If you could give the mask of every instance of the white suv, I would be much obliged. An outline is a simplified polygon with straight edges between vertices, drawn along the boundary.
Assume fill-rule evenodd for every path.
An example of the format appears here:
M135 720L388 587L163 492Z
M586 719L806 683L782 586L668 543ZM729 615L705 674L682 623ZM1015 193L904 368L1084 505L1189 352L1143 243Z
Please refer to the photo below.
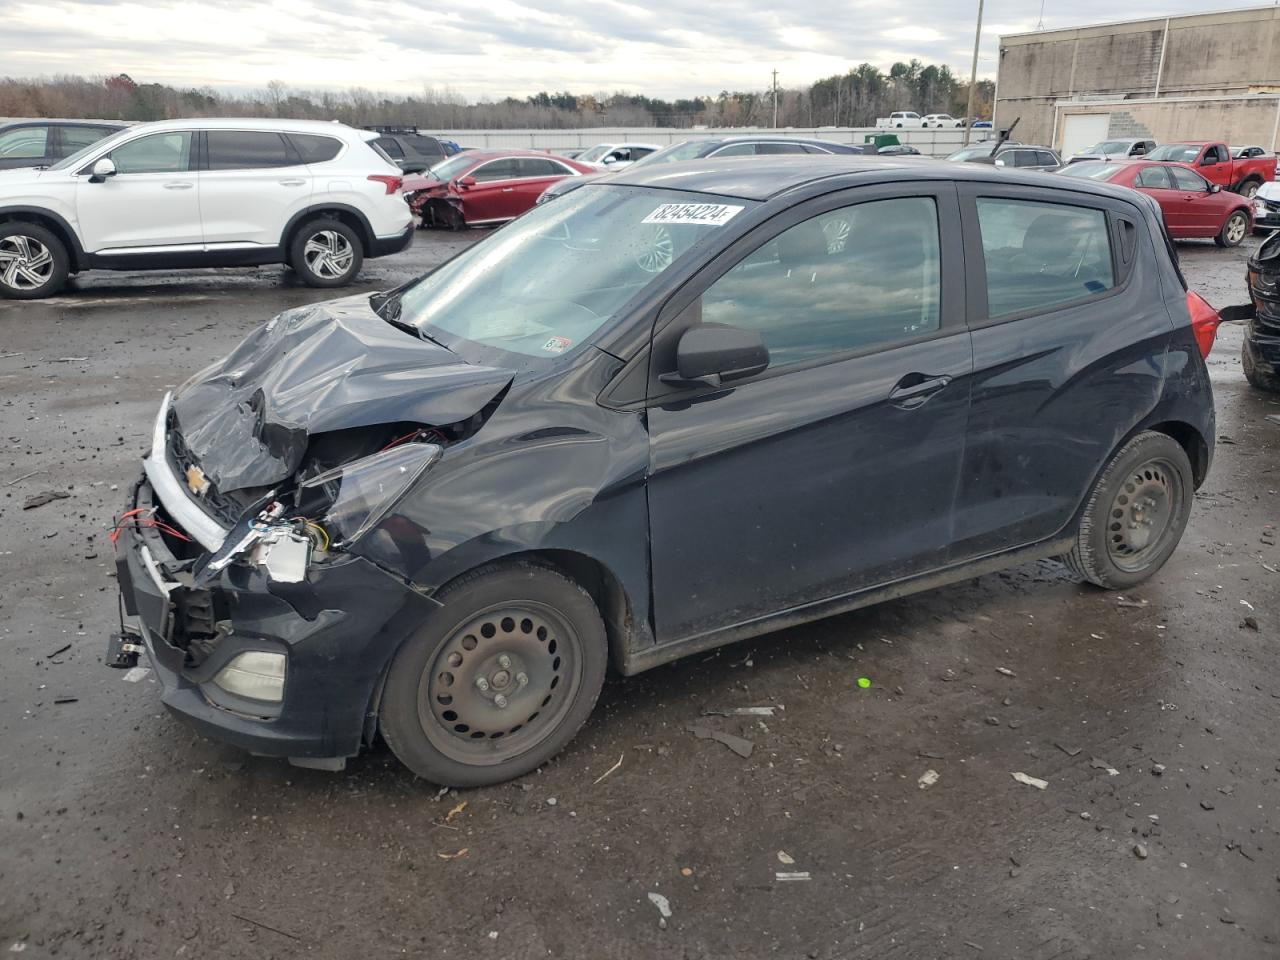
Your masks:
M0 171L0 296L33 300L59 291L69 274L89 269L129 270L288 263L309 286L336 287L352 281L364 260L404 250L413 237L412 216L401 190L400 170L369 142L378 134L318 121L191 119L141 124L98 142L47 168Z

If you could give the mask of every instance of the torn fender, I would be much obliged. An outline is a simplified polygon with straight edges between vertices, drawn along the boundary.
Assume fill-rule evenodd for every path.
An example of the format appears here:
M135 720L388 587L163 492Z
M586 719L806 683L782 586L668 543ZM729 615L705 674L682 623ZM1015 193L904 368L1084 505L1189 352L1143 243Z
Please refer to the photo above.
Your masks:
M311 434L401 421L437 426L463 421L481 410L514 377L511 370L468 363L446 349L389 325L370 308L368 295L363 295L286 311L248 336L227 358L203 370L179 389L173 399L173 418L187 452L221 492L271 485L291 476L301 463Z

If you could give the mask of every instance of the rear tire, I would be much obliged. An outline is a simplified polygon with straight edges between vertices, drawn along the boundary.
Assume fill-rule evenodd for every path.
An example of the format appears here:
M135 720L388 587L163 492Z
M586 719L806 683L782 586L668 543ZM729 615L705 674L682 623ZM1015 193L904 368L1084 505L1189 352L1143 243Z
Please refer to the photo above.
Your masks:
M1236 210L1225 221L1219 233L1214 239L1216 244L1221 247L1232 247L1237 246L1249 235L1250 223L1248 215L1240 210Z
M320 288L328 288L344 286L351 282L359 272L363 261L363 244L356 232L343 222L329 218L318 218L306 222L300 227L290 244L288 262L307 285Z
M443 603L394 656L379 713L382 735L397 757L416 774L439 785L470 787L499 783L532 771L555 755L571 740L593 710L602 686L608 659L604 625L594 601L581 586L547 566L523 561L485 566L454 581L436 595Z
M1177 546L1187 524L1193 497L1194 480L1188 455L1176 441L1164 434L1149 431L1138 434L1120 449L1104 470L1091 491L1081 516L1075 545L1070 553L1060 558L1071 571L1084 580L1106 589L1124 589L1143 582L1160 569Z
M1241 360L1244 373L1248 382L1256 388L1271 393L1280 393L1280 377L1269 363L1255 356L1254 352L1248 340L1246 332L1246 338L1242 346Z
M1239 192L1241 196L1251 201L1255 198L1260 188L1260 184L1256 181L1250 180L1241 185Z
M0 296L13 299L37 299L53 295L64 286L69 273L70 261L64 244L53 232L38 224L22 222L0 223Z

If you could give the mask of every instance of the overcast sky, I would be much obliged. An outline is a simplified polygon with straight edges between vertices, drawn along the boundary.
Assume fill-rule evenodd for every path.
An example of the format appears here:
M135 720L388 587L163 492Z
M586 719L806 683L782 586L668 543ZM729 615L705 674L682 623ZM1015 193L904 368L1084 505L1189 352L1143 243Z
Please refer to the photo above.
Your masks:
M895 59L947 63L960 75L968 76L977 0L815 0L781 3L776 0L685 0L684 4L611 0L426 0L411 3L398 0L151 0L145 4L103 0L4 0L2 70L10 76L129 73L136 81L235 89L264 87L272 79L300 88L366 88L407 93L446 85L471 100L567 89L580 94L623 89L665 98L767 87L770 69L778 68L781 85L799 86L866 60L886 69ZM1120 6L1108 0L1044 0L1046 28L1245 6L1230 0L1133 0ZM1040 0L987 0L979 72L994 77L998 35L1036 29Z

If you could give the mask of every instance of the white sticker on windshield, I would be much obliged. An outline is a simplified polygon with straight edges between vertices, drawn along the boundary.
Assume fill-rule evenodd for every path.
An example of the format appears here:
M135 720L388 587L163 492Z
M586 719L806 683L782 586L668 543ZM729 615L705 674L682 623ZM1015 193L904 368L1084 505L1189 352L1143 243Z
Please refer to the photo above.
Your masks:
M710 226L721 226L743 210L744 206L709 203L669 203L661 205L641 221L646 224L680 224Z

